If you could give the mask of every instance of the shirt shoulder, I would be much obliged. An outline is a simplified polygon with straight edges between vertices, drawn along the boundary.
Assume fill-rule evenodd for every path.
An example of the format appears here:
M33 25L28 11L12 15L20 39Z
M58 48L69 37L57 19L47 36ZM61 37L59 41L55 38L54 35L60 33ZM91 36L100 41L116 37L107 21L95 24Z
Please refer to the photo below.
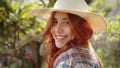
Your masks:
M55 61L54 66L54 68L57 68L55 67L59 68L58 67L60 68L64 68L64 67L67 68L65 67L70 68L72 67L70 66L75 66L71 68L76 68L75 67L77 68L78 65L79 67L82 66L86 66L86 68L91 68L93 66L97 66L95 65L99 63L98 62L95 56L89 49L85 48L75 47L76 48L72 48L63 53L59 55ZM59 66L63 66L63 67L59 67Z
M88 61L79 59L80 58L76 59L70 58L71 59L67 59L61 62L55 67L53 68L100 68L99 65L93 62Z

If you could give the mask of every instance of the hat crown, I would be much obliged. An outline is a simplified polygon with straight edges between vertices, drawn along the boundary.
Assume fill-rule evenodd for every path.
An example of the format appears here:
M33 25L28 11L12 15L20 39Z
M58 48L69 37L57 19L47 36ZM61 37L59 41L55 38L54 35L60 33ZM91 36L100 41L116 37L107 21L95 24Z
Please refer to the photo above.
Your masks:
M82 11L87 12L88 11L88 7L87 3L83 0L57 0L53 8L56 9L70 10L74 11L72 10L77 11L81 11L84 12Z

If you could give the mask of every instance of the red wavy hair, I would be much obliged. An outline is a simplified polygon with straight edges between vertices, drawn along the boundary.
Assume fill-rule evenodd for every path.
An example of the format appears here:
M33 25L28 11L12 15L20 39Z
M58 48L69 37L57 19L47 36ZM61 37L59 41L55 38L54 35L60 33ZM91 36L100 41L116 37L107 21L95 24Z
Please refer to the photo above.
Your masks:
M51 16L47 24L46 28L43 33L43 39L47 45L46 55L46 59L48 63L48 64L47 68L53 68L53 65L55 60L58 56L58 55L71 48L72 47L79 46L89 48L88 41L88 40L91 36L93 33L93 31L88 22L84 19L79 16L69 13L66 14L68 14L68 18L70 22L69 22L71 30L74 36L74 39L67 43L66 45L59 49L55 46L55 42L53 38L51 33L51 29L53 25L54 15L55 17L56 12L54 12L56 11L52 12Z

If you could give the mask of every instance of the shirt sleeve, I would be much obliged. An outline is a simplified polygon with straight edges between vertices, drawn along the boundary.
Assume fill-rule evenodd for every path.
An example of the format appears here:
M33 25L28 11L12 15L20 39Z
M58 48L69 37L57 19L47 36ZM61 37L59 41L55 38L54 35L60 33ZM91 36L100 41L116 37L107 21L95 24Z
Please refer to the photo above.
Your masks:
M98 65L89 60L81 60L78 58L79 59L71 58L66 60L65 60L58 64L56 68L100 68Z

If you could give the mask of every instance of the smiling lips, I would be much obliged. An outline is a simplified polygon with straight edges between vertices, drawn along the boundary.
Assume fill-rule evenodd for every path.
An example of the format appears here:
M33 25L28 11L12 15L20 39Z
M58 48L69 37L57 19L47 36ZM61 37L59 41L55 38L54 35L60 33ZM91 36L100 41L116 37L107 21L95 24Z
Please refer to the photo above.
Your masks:
M57 41L62 41L68 36L59 35L55 35Z

